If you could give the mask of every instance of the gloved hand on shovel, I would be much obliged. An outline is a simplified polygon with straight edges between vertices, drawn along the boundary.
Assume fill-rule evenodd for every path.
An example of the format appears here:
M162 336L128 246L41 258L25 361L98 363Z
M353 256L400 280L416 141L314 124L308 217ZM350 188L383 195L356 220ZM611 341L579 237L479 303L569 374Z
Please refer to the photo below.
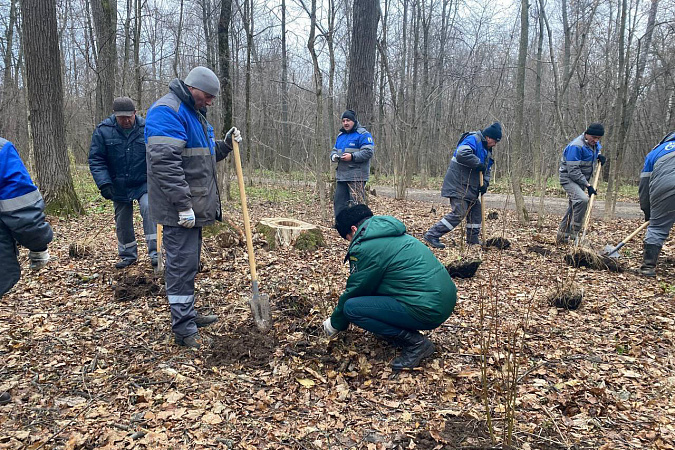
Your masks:
M338 333L339 331L332 326L331 322L331 318L329 316L323 323L323 327L324 331L328 337L331 337Z
M588 193L589 197L589 198L593 195L597 195L597 192L595 188L591 185L587 186L587 188Z
M480 194L484 195L487 191L489 186L489 182L486 180L484 180L483 185L479 187Z
M50 257L49 253L47 249L43 251L29 251L30 269L37 270L46 266L49 261Z

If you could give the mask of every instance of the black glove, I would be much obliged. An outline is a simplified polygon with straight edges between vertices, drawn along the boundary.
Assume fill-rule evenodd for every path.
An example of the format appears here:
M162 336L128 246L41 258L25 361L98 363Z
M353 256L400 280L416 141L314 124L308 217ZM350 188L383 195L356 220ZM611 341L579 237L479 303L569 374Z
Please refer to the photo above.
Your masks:
M593 195L597 195L597 192L595 188L591 185L590 184L587 188L589 197Z
M601 165L605 165L607 161L607 157L599 153L597 158Z
M105 199L112 200L114 195L114 189L112 184L106 184L102 186L101 185L100 190L101 194Z
M649 221L650 219L650 210L643 210L644 215L644 219L645 221Z
M484 180L483 184L484 185L479 187L479 191L481 194L482 195L486 193L488 189L489 183L487 180Z
M485 164L481 163L475 167L475 169L476 171L485 173L486 168Z
M231 135L227 135L225 140L215 140L216 145L216 149L218 154L218 160L224 159L232 150L232 139Z

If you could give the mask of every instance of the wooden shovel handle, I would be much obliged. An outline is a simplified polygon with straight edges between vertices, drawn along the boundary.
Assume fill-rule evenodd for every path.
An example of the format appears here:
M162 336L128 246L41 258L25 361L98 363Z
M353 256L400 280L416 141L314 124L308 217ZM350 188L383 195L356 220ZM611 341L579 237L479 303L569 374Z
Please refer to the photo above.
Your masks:
M591 216L593 203L597 193L595 195L591 195L588 203L582 227L580 231L583 239L585 236L587 227ZM598 180L602 165L602 163L598 161L598 164L593 178L592 185L595 190L597 188ZM578 239L576 244L580 243L581 239Z
M482 192L480 196L481 198L481 239L484 243L485 239L485 205L483 199L483 194ZM484 176L483 172L479 172L479 177L480 187L482 188L484 184Z
M620 244L625 244L627 243L632 239L641 231L648 226L650 222L646 221L639 227L624 239Z
M238 142L234 139L232 139L232 144L235 164L241 201L247 249L252 282L257 282L257 277L255 259L252 241L252 236L247 206L247 202L241 162Z

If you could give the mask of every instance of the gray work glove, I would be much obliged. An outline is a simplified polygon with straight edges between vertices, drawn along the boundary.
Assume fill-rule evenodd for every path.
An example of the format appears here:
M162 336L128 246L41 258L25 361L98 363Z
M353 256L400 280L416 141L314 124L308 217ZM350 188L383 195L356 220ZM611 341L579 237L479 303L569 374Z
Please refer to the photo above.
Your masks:
M188 209L190 210L179 212L179 216L178 225L187 228L194 228L196 221L195 214L192 208Z
M46 266L49 261L50 256L48 250L42 251L29 251L30 269L37 270Z
M331 318L329 316L323 323L323 327L324 331L328 337L329 337L333 336L339 332L340 331L336 329L332 326L331 322Z

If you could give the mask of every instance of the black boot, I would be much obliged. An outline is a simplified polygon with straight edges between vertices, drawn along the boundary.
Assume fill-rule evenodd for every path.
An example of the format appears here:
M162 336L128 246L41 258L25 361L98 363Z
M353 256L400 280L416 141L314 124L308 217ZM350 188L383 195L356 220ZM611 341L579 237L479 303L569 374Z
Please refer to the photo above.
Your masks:
M435 346L431 341L423 335L417 331L413 331L403 330L395 339L395 343L402 348L401 355L392 362L392 368L397 371L404 369L411 369L418 366L422 360L435 352Z
M645 276L650 277L655 277L656 274L655 269L657 262L658 256L660 252L662 247L654 244L645 244L643 253L644 261L640 269L640 273Z

